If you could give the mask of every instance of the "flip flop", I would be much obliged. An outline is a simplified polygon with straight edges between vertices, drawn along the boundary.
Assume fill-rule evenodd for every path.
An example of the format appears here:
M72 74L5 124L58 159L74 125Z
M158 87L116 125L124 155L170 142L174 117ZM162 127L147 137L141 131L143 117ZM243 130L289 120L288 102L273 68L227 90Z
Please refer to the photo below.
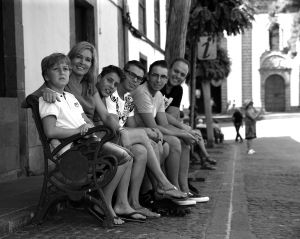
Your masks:
M104 219L105 219L105 215L104 215L95 209L90 207L86 207L86 209L92 216L96 217L96 218L99 222L103 223ZM122 226L125 222L121 224L118 224L114 222L113 225L114 226ZM116 216L112 217L115 219L113 220L118 219L122 219Z
M177 197L173 195L172 196L172 191L179 192L179 191L174 185L173 187L166 189L157 188L155 194L155 196L159 199L165 199L163 198L172 199L183 199L187 198L187 195L184 194L185 196L182 195L182 196Z
M138 215L136 214L144 216L146 216L141 213L136 211L134 212L128 213L118 214L116 215L120 218L125 221L130 222L134 222L145 223L146 221L146 219L138 218L134 218L133 215Z
M138 211L137 212L147 217L148 218L153 219L160 218L161 216L161 214L154 212L153 212L147 208L143 207L139 207L141 208L134 208Z

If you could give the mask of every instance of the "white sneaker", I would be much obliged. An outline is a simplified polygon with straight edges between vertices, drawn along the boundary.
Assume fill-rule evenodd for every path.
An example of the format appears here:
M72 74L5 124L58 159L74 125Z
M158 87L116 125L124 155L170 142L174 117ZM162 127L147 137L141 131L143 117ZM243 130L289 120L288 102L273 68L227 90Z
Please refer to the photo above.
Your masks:
M256 152L252 149L251 148L248 152L249 155L251 155L255 153Z
M194 200L198 203L208 202L209 201L209 197L207 196L202 196L196 195L190 192L188 193L189 199Z
M195 205L196 203L196 201L192 199L186 198L188 199L172 199L172 201L178 205L183 206L188 206Z

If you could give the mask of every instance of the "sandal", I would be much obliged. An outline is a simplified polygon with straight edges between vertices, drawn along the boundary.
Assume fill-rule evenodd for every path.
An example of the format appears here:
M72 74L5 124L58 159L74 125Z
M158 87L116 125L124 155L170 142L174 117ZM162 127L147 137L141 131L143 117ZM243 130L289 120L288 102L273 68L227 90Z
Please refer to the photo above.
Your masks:
M167 198L170 199L183 199L187 198L187 194L180 191L174 186L167 189L159 188L157 188L155 196L161 199Z
M160 218L161 216L161 214L157 213L152 211L147 208L143 207L139 207L141 208L135 208L137 212L138 212L144 215L148 218L151 219Z

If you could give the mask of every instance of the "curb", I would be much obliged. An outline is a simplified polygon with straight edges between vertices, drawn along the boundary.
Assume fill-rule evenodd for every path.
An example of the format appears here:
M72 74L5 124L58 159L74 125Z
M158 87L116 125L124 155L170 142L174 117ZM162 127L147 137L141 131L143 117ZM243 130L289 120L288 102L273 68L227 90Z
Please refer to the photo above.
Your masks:
M30 223L33 217L36 206L30 206L25 208L16 210L0 217L0 236L4 236L6 234L11 233L21 228Z

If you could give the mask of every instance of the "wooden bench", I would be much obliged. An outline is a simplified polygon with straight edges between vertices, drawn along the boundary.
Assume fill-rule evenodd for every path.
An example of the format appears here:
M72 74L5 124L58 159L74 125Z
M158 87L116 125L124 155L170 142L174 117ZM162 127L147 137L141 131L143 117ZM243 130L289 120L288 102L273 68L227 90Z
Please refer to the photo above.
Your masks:
M109 211L104 199L103 192L101 188L106 185L112 180L116 173L118 165L117 159L112 155L101 155L101 149L104 143L110 140L114 137L114 132L110 129L104 126L97 126L90 129L86 135L90 135L96 132L100 132L105 135L99 141L92 137L88 139L84 139L82 135L77 134L63 140L62 143L53 150L50 149L49 140L46 136L43 129L42 121L39 114L39 107L38 96L30 95L26 98L27 108L31 108L34 121L43 147L44 157L44 176L42 189L38 205L33 219L33 223L40 224L44 221L46 215L49 208L61 201L69 200L74 201L83 201L86 209L99 220L101 221L103 226L108 227L113 227L113 217ZM57 154L60 150L70 143L74 143L74 146L62 154ZM104 216L104 220L94 209L95 204L102 209Z

